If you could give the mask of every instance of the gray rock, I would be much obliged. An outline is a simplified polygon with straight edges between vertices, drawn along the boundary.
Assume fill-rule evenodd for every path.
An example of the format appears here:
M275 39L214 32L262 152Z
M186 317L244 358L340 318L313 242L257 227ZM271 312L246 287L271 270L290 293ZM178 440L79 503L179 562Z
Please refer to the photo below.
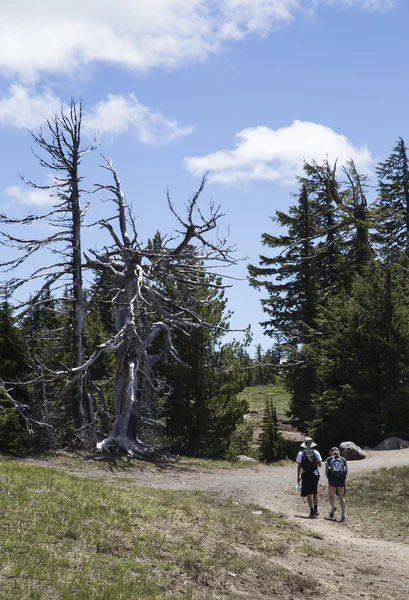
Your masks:
M389 437L378 444L374 449L379 451L386 450L394 450L406 448L409 448L409 441L396 437Z
M358 446L354 443L350 441L346 441L341 443L339 447L341 456L342 456L347 460L361 460L366 458L366 453Z
M244 462L251 462L258 463L258 461L257 460L252 458L245 455L238 455L232 459L233 461Z

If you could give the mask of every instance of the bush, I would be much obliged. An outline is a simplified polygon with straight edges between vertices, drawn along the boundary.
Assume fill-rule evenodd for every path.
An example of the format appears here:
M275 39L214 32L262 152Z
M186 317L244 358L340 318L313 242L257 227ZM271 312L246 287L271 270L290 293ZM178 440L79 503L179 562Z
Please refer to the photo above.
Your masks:
M228 449L226 453L226 459L231 460L236 456L241 454L246 455L250 455L251 451L251 444L253 433L253 427L251 423L247 421L243 421L243 423L239 425L233 433L230 439L230 444Z
M21 419L15 409L7 398L4 389L0 389L0 438L1 450L10 453L17 453L28 448L30 441Z

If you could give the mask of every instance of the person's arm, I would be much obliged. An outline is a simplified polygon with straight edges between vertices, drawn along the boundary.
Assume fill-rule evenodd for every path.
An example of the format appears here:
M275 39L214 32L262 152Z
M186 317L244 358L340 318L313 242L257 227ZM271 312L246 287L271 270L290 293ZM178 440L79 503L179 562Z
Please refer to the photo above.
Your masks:
M320 453L317 451L315 451L317 460L317 465L319 469L322 465L322 459Z
M301 463L297 463L297 483L299 483L301 479Z

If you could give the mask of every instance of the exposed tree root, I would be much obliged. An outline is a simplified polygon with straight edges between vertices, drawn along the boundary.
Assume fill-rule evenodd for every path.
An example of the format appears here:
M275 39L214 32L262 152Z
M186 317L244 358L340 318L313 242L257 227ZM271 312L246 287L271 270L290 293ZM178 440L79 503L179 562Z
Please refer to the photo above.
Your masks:
M102 452L106 451L109 452L118 451L123 452L128 456L141 460L152 459L160 459L169 458L168 454L155 445L147 444L137 439L132 439L129 437L122 435L115 436L112 434L97 444L97 451Z

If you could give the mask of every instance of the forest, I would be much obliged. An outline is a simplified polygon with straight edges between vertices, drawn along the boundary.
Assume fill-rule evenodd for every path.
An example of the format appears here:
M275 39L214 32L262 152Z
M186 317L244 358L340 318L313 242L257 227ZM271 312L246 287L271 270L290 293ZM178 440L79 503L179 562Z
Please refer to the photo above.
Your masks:
M45 123L44 129L32 134L37 160L55 177L47 188L54 201L49 211L17 219L0 213L3 275L0 312L0 428L1 450L8 452L88 448L103 451L121 451L138 458L159 457L167 453L191 456L228 456L247 452L252 433L244 418L249 407L238 395L247 386L270 384L280 378L291 395L289 420L301 432L309 432L324 448L347 439L371 448L387 436L409 437L409 280L409 176L408 151L403 139L398 139L388 158L378 164L373 182L353 164L306 163L288 211L273 211L271 217L282 234L260 233L265 250L257 265L248 265L249 285L263 292L264 329L269 350L257 347L254 356L250 354L251 331L240 341L225 342L230 315L221 269L235 262L233 248L218 233L219 220L224 216L219 205L201 206L206 177L186 203L184 215L177 211L168 192L168 207L175 220L174 232L154 232L146 243L140 242L136 223L113 161L102 156L101 183L96 182L92 199L81 189L88 155L99 148L81 145L82 104L72 101L70 106ZM274 404L266 404L258 457L269 462L284 457L286 450L278 430ZM108 212L94 223L86 222L88 206L102 197ZM100 246L89 249L87 239L91 227L102 231ZM46 236L35 239L27 232L34 223ZM35 182L25 181L29 187L40 188Z

